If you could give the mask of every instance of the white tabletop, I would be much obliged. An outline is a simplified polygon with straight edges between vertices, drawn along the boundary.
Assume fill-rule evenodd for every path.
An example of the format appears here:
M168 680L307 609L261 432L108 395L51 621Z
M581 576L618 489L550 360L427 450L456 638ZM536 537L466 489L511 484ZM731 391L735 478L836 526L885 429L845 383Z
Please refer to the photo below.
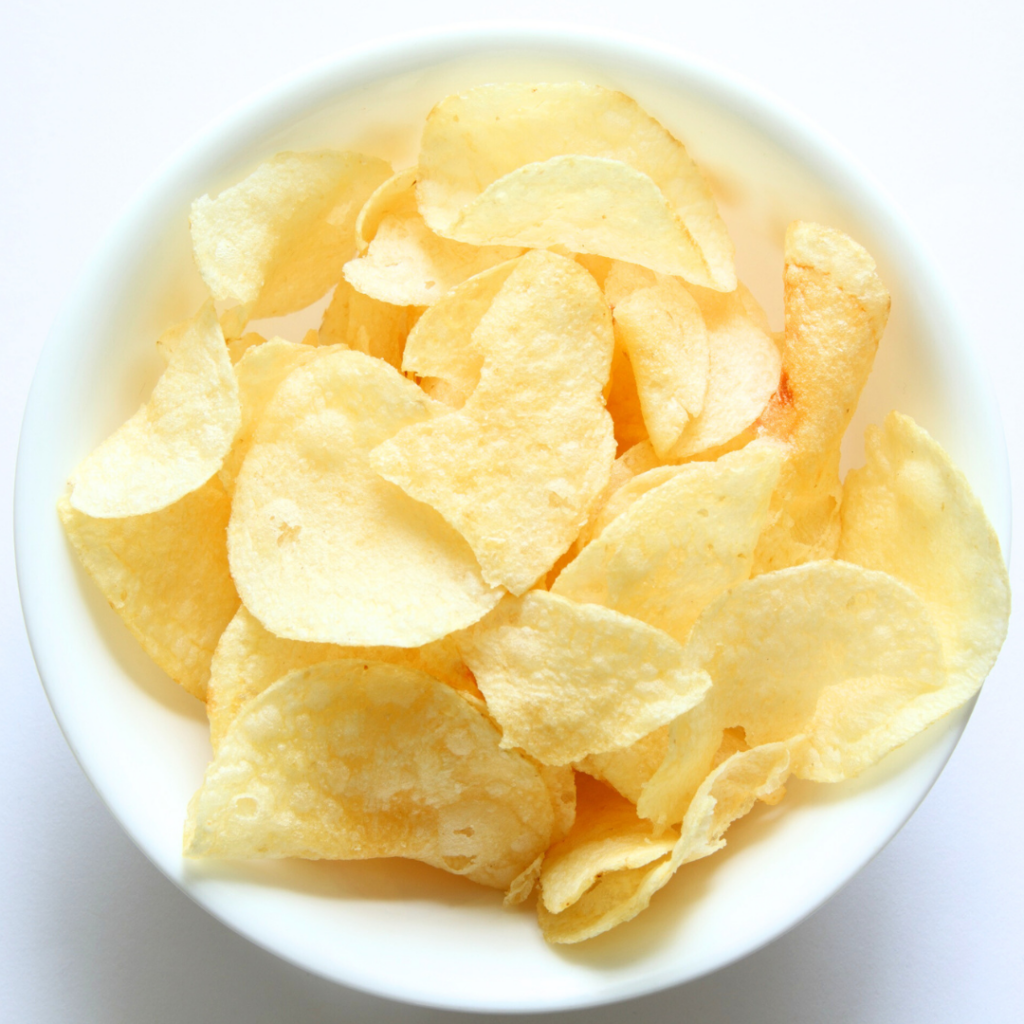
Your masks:
M854 153L903 207L940 264L988 365L1001 406L1015 476L1024 468L1024 334L1020 297L1024 271L1024 133L1024 9L1008 0L917 4L896 0L784 0L702 4L639 0L619 5L545 0L479 7L465 0L348 2L236 0L93 0L83 3L5 3L0 40L0 297L4 332L0 346L0 508L9 516L17 433L33 367L57 307L112 218L163 161L216 115L254 90L313 59L385 34L495 15L563 21L623 31L672 43L744 75L790 103ZM106 811L64 744L39 683L24 637L9 541L0 547L0 600L4 674L0 706L0 1019L19 1022L196 1022L441 1021L456 1016L383 1002L304 975L234 935L183 896L144 859ZM955 1024L1024 1021L1024 891L1020 737L1024 708L1022 637L1014 626L953 759L923 806L891 845L840 894L795 930L738 964L684 987L621 1006L575 1014L591 1021L694 1021L702 1024L860 1022ZM1013 582L1023 592L1019 558Z

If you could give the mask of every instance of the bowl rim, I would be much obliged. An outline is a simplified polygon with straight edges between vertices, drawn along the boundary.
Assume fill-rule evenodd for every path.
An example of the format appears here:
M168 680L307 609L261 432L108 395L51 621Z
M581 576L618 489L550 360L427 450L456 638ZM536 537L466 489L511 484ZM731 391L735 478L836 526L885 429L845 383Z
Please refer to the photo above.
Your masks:
M48 682L46 597L33 586L33 568L41 554L30 545L30 521L38 513L25 482L36 453L47 439L43 397L78 307L87 302L103 267L116 263L136 222L182 174L231 153L269 121L280 124L330 97L371 83L410 65L427 67L484 50L542 50L552 55L604 63L618 59L647 61L738 116L757 123L779 144L841 191L853 207L890 232L890 251L940 305L949 345L961 360L974 388L989 400L979 412L978 430L994 445L994 461L1000 465L994 502L987 510L1002 541L1007 565L1010 559L1011 498L1008 453L994 392L952 294L912 226L883 188L843 148L787 103L729 69L670 45L623 33L551 23L493 21L419 30L363 43L292 71L230 107L167 159L120 213L90 255L52 325L38 361L23 416L15 476L14 501L15 560L24 619L33 656L53 713L76 760L115 819L149 860L185 894L236 933L290 963L341 984L385 998L442 1009L500 1013L564 1010L615 1003L688 982L738 961L792 929L850 881L855 871L822 897L819 893L798 908L772 933L736 949L732 955L702 969L665 978L664 973L561 999L530 1000L527 992L516 1004L492 1005L401 990L401 980L391 989L353 977L332 977L272 946L226 916L173 874L127 820L122 820L94 779L78 741L80 724L67 719ZM900 823L860 866L876 857L917 809L940 774L968 720L973 700L951 727L948 748L938 769Z

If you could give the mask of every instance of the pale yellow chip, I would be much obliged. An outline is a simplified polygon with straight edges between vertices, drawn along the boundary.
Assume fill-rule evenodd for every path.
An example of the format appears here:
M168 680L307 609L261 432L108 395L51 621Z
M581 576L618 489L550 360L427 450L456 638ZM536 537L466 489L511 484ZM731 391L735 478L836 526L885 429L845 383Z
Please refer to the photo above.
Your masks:
M225 537L231 503L217 477L170 506L155 513L119 519L90 517L73 509L65 497L57 505L64 528L79 559L114 610L156 664L194 696L205 701L211 659L219 637L239 607L239 599L229 573Z
M782 383L762 419L764 432L787 442L792 447L772 502L772 522L759 543L755 558L755 574L832 556L839 541L841 488L839 476L840 446L870 372L889 311L890 297L878 276L874 261L862 247L839 231L811 223L794 222L786 232L785 306L786 318Z
M520 748L547 765L566 765L592 754L621 749L681 715L700 701L711 681L687 662L682 646L665 633L619 613L593 605L582 605L542 591L533 591L520 598L507 598L484 620L458 638L460 650L503 733L502 746Z
M356 291L343 277L337 284L330 303L324 313L318 333L318 341L321 346L341 344L351 349L383 360L397 369L401 367L404 347L410 330L416 321L418 311L411 308L384 303Z
M206 303L194 317L167 331L158 344L170 361L146 404L86 458L73 473L69 501L74 508L93 517L118 518L151 513L170 506L205 483L218 471L238 430L241 417L238 385L212 301Z
M645 427L652 445L659 458L668 457L679 441L687 424L702 412L710 370L708 336L699 306L683 285L675 279L659 275L654 283L631 291L612 305L616 339L627 353L635 379Z
M244 705L290 671L329 661L345 658L387 662L421 670L458 690L480 697L473 676L459 655L453 638L444 638L420 648L374 647L349 647L284 639L270 632L242 605L222 633L212 659L206 699L213 749L217 750L230 725Z
M263 336L256 332L248 332L238 337L234 337L227 341L228 352L232 363L237 364L244 354L251 348L265 343L267 339ZM225 339L229 337L225 330ZM223 328L223 317L221 321Z
M546 939L555 943L575 943L593 937L633 918L648 906L652 898L684 864L710 855L725 846L724 833L735 820L747 814L758 800L773 802L782 788L789 771L789 751L785 743L775 743L736 753L714 768L697 791L683 821L677 839L674 829L666 833L674 842L670 855L644 865L605 872L583 896L560 913L552 914L543 903L538 905L538 918Z
M357 646L381 645L415 648L475 622L496 604L502 592L485 585L470 547L440 516L376 474L368 463L368 451L405 425L422 422L445 410L384 362L347 349L319 349L314 358L288 375L264 412L253 443L237 477L228 540L232 572L245 605L269 630L285 638Z
M341 660L291 672L246 705L235 719L189 808L183 851L190 857L291 857L353 859L399 856L418 860L503 890L549 845L553 824L551 794L535 767L520 754L499 749L500 732L453 689L424 674L404 667L365 661Z
M291 343L279 337L266 342L249 346L235 364L241 407L241 422L231 447L219 471L220 478L229 494L233 494L235 478L250 447L258 424L269 402L282 382L292 370L308 361L318 349L309 345Z
M466 242L544 247L559 244L573 251L608 256L686 278L704 286L730 291L735 287L733 246L707 183L681 143L623 93L581 83L529 84L484 85L441 101L428 116L419 161L418 202L425 221L437 233Z
M634 805L639 799L642 789L662 764L668 749L670 725L664 725L624 749L603 754L589 756L575 764L577 769L609 785Z
M519 261L512 260L484 271L454 288L424 312L410 332L404 350L402 369L431 381L443 383L447 389L443 397L426 385L424 390L455 408L461 408L477 386L484 361L484 350L474 340L476 328Z
M756 442L713 463L689 463L670 479L642 495L614 520L565 568L554 584L551 592L582 602L601 604L660 628L684 643L701 610L725 590L749 576L753 549L762 530L782 456L778 446L770 442Z
M709 773L726 729L741 726L751 747L782 741L790 746L794 775L829 783L855 776L918 731L916 701L948 685L937 633L926 605L906 586L888 575L842 562L822 561L763 575L740 584L705 611L693 630L687 652L710 674L714 683L704 702L674 723L666 762L644 789L638 804L639 813L664 826L680 821L694 793Z
M473 343L485 353L479 384L461 409L402 430L372 453L371 463L383 477L402 487L409 495L439 510L466 538L478 558L486 581L521 595L567 550L586 519L589 505L607 483L614 454L611 418L605 410L602 391L608 376L613 344L609 310L593 278L574 261L541 250L523 255L474 331Z
M415 192L416 168L399 173L379 188L369 199L357 225L361 253L344 266L344 276L356 290L381 301L403 306L431 306L456 285L490 267L519 255L523 249L515 247L471 245L438 236L427 227L417 207Z
M910 418L893 412L880 427L869 427L866 438L866 466L849 472L844 486L841 535L837 557L889 573L908 585L926 602L938 627L950 680L940 693L917 701L922 727L973 696L994 663L1007 632L1010 608L1009 578L997 536L964 477L941 446Z
M691 287L690 291L699 305L707 333L709 352L708 382L702 412L689 422L680 439L666 458L671 461L680 461L726 444L753 424L763 412L779 386L782 360L774 340L749 310L753 300L741 284L735 292L727 294Z
M244 320L280 316L305 307L321 298L340 278L344 263L355 254L355 220L368 196L391 175L391 167L383 160L348 151L281 152L262 164L244 180L220 193L214 200L206 194L192 204L190 223L196 263L215 300L242 305L235 317L238 335Z
M550 848L544 860L541 876L542 903L551 914L558 914L576 902L607 872L643 867L671 853L678 837L671 829L657 837L650 822L639 818L633 805L596 781L582 775L577 784L576 820L568 836Z

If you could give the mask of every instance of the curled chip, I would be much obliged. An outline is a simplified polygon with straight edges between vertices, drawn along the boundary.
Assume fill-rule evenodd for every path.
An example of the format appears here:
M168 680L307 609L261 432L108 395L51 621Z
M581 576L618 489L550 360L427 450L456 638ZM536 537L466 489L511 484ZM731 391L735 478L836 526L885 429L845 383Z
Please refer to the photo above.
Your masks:
M754 443L713 463L689 463L672 477L641 496L614 520L564 569L552 587L552 592L576 601L601 604L653 625L683 642L703 608L731 586L749 576L752 553L762 530L782 455L778 445L766 441Z
M407 336L419 312L411 307L396 306L378 301L357 291L343 278L338 282L329 305L324 313L318 335L318 341L321 346L342 344L353 350L382 359L397 369L401 367L403 352Z
M287 377L266 409L237 480L228 537L231 570L246 607L272 632L289 639L363 646L379 644L415 648L475 622L500 600L501 592L486 586L468 544L436 513L378 476L368 464L368 451L405 425L425 421L446 410L382 361L349 350L323 349Z
M520 254L521 248L471 245L436 235L426 225L417 207L415 193L416 167L395 174L368 199L357 224L361 254L344 265L344 274L349 283L360 292L382 301L402 306L431 306L454 286L491 266L508 260Z
M921 728L973 696L992 667L1007 632L1010 608L1009 578L997 536L962 473L953 464L947 452L910 418L893 412L880 427L869 427L866 437L866 466L849 472L844 487L839 558L888 573L907 584L927 604L937 626L950 681L941 691L917 700Z
M193 203L190 220L195 261L215 300L241 304L231 318L238 335L246 319L280 316L303 308L320 299L340 278L344 263L355 253L354 224L361 208L374 189L392 174L386 161L352 152L322 150L302 153L278 153L242 181L212 199L206 194Z
M222 634L213 655L206 699L213 749L217 750L230 725L244 705L290 671L344 658L367 659L419 669L456 689L476 696L480 695L472 675L460 657L454 639L447 637L419 648L378 647L348 647L283 639L269 631L242 605Z
M229 494L233 492L235 478L250 447L258 424L267 405L282 381L292 370L308 361L316 351L315 347L304 344L295 344L278 338L250 345L236 361L235 368L241 407L241 423L219 473L220 478Z
M665 633L619 613L593 605L581 605L543 591L533 591L520 598L507 598L484 620L458 638L459 647L503 733L502 747L518 747L547 765L566 765L588 755L623 748L684 713L701 700L711 681L687 662L682 646Z
M625 865L616 870L605 870L585 893L558 913L552 913L544 901L538 905L538 920L548 942L572 944L600 934L637 916L682 865L710 855L725 846L724 833L734 821L750 812L758 799L773 803L789 772L789 751L784 743L774 743L735 753L710 772L695 794L677 835L672 829L665 834L674 841L669 855L633 867L623 855L618 858ZM608 854L609 868L615 865L616 840L643 836L644 823L630 823L624 808L618 836L609 836L596 852ZM572 833L560 846L568 845L574 837ZM540 883L546 885L544 871Z
M658 457L668 457L678 442L687 424L702 411L708 383L709 365L708 338L700 307L683 285L676 279L643 271L643 277L624 287L620 280L625 264L615 263L603 289L612 307L616 339L627 355L634 376L645 428Z
M399 856L419 860L492 887L506 889L550 844L554 822L551 792L535 767L521 754L499 749L500 732L453 689L418 671L370 661L340 660L296 670L245 705L227 732L199 790L190 804L184 844L187 857L292 857L354 859Z
M833 555L839 540L841 487L839 476L840 445L869 375L891 302L868 252L841 231L797 221L786 232L785 304L786 318L782 384L763 417L763 430L791 445L771 507L773 520L759 543L755 558L755 574Z
M703 286L729 291L736 287L732 244L706 181L681 144L625 94L580 83L532 84L484 85L441 101L429 115L421 146L417 191L420 210L428 226L437 233L466 242L544 247L559 244L574 252L604 255L681 277Z
M474 340L476 328L519 261L511 260L478 274L456 287L425 311L409 334L404 351L402 369L423 378L424 390L455 408L461 408L478 384L484 360L484 351ZM434 393L439 383L445 388L444 398Z
M71 478L70 506L93 517L116 518L146 514L166 508L205 483L220 468L240 424L241 414L237 382L212 302L207 302L194 317L164 333L158 344L170 361L146 404L79 464Z
M109 603L155 663L192 695L205 701L211 661L219 637L239 607L239 599L229 573L225 537L231 502L216 476L205 485L159 512L120 519L90 517L72 508L66 497L57 504L61 522L80 560Z
M709 773L726 729L741 727L751 748L780 741L789 745L794 775L817 781L834 782L854 776L918 732L916 702L947 684L938 636L926 606L908 587L887 575L842 562L823 561L764 575L740 584L706 610L692 631L687 651L714 681L705 701L673 723L666 761L641 793L638 812L661 826L680 822L695 792Z
M680 439L666 458L670 461L679 461L717 448L730 442L756 421L779 386L781 359L777 346L762 324L763 315L744 286L740 285L736 292L727 294L696 288L690 289L700 308L707 333L709 352L708 380L702 412L688 423Z
M371 453L372 466L386 479L403 488L411 497L435 507L466 538L480 563L484 579L519 595L531 587L569 546L585 520L588 507L607 482L614 453L611 421L604 407L602 392L608 373L613 345L609 311L593 278L574 261L537 250L521 257L474 332L473 342L485 355L479 383L461 410L404 428Z

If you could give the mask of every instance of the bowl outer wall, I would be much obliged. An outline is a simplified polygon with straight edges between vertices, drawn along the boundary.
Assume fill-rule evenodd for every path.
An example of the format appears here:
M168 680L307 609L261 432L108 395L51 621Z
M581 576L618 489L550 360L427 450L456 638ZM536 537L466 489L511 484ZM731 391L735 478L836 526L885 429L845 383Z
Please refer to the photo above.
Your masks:
M390 998L452 1009L512 1012L582 1007L637 996L692 979L739 958L785 931L830 897L891 839L931 787L964 728L970 708L945 720L856 781L835 788L796 783L780 808L760 810L732 830L728 850L679 874L639 920L583 947L555 951L542 943L531 914L501 912L492 894L418 866L400 863L189 865L180 856L181 817L210 755L202 709L152 666L74 563L53 509L72 466L142 401L160 370L152 342L165 327L194 311L204 292L190 259L185 215L193 196L222 188L275 150L335 142L409 163L418 140L408 126L442 96L475 81L580 77L625 89L681 136L714 179L742 255L738 269L780 325L781 233L791 216L822 220L848 230L872 251L894 296L893 319L843 457L856 465L864 426L896 405L934 433L964 469L1009 551L1010 498L1006 452L994 398L945 287L901 216L855 164L780 104L716 68L651 43L576 30L492 28L427 33L366 47L298 73L228 113L168 163L111 229L60 314L40 358L21 433L15 499L16 558L24 612L34 655L57 719L87 776L136 844L176 884L228 925L275 954L328 978ZM757 163L756 191L741 169Z

